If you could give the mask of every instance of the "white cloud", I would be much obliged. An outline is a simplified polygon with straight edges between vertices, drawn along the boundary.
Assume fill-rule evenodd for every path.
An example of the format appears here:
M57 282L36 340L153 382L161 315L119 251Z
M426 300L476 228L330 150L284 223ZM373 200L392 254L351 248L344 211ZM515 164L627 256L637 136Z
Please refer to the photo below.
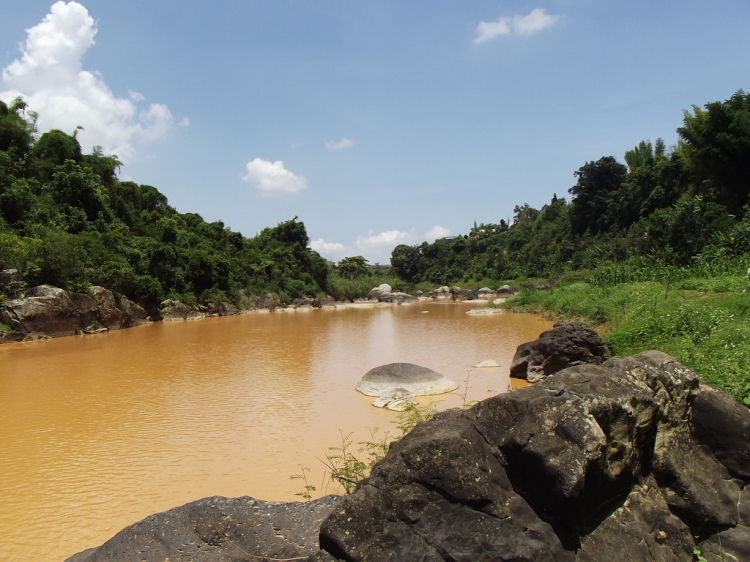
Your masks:
M451 231L450 230L441 226L437 225L425 233L425 239L431 242L437 239L446 237L451 235Z
M254 185L260 191L261 195L266 196L293 194L299 192L307 187L307 183L305 178L285 169L283 161L270 162L259 158L256 158L246 164L247 174L241 177L242 179Z
M510 18L502 17L493 22L480 22L476 29L477 36L475 37L474 42L478 44L495 38L502 35L507 35L511 33L510 24Z
M325 142L325 147L328 149L338 150L352 147L356 143L352 140L343 136L340 141L329 141Z
M513 34L520 35L525 35L532 34L551 26L557 22L560 16L547 14L545 9L541 8L536 8L527 15L523 16L505 17L501 17L497 21L489 22L480 22L476 29L476 36L473 42L477 44L488 41L500 36Z
M23 97L30 109L38 113L37 126L41 132L55 128L71 133L80 125L84 128L77 137L87 152L93 145L101 145L105 153L116 154L124 164L135 159L138 144L161 137L172 128L173 118L168 106L161 104L152 104L148 108L139 110L137 104L144 101L144 95L130 90L127 98L116 98L99 73L83 70L81 61L84 54L95 43L94 38L97 32L95 21L81 3L57 1L41 23L27 30L26 43L20 46L21 56L3 69L1 99L7 102L19 96Z
M545 10L541 8L537 8L527 15L514 17L514 29L517 34L532 34L551 26L558 21L559 15L548 15Z
M311 250L312 249L328 259L337 262L344 257L350 256L351 255L344 244L336 242L327 242L322 238L316 240L312 240L310 243Z
M408 231L393 230L376 233L371 229L366 236L358 236L352 244L347 245L336 242L327 242L321 238L311 242L311 247L327 259L336 262L344 257L358 255L365 257L371 263L388 264L393 249L400 244L415 245L424 241L431 242L437 239L450 235L450 230L440 226L436 226L420 235L415 228Z

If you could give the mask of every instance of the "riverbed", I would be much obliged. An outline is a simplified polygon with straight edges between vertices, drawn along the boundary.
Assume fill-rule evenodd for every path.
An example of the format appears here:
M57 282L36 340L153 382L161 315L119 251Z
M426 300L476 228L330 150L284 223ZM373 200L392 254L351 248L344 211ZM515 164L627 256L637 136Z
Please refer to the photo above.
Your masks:
M371 429L396 435L396 413L371 407L371 400L352 389L361 376L375 366L393 362L410 362L429 367L455 380L460 385L455 394L421 399L423 405L434 401L439 409L461 406L510 389L509 365L517 346L551 327L550 321L531 315L504 313L477 315L465 314L478 303L416 303L407 305L354 306L293 312L255 313L240 316L155 324L108 333L0 346L0 560L60 561L76 552L100 544L124 527L150 515L208 495L251 496L266 500L299 500L303 482L289 478L305 469L316 496L340 491L324 477L323 458L328 447L340 444L342 431L356 443L369 438ZM486 359L496 360L500 368L484 369L471 367Z

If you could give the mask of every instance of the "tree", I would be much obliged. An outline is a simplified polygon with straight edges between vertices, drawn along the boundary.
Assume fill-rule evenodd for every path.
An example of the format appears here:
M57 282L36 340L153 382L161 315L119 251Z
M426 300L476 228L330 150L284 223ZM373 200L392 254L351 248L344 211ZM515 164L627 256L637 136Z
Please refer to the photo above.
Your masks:
M732 213L738 212L743 205L747 204L750 191L750 95L740 90L723 102L716 101L705 105L705 110L693 105L693 114L688 111L684 113L684 126L677 129L682 142L681 147L695 181L697 194L706 196L723 205Z
M410 282L415 282L419 281L424 268L424 260L419 246L411 246L402 244L395 247L391 255L391 265L398 276Z
M337 265L340 276L345 278L354 279L358 278L367 273L368 262L363 256L354 256L352 257L346 257L339 261Z
M615 222L618 209L613 207L614 200L613 196L620 188L627 174L627 168L621 164L612 156L605 156L594 162L588 162L573 174L578 178L576 185L568 190L573 196L572 206L570 210L571 231L575 234L583 234L588 230L593 234L607 231Z

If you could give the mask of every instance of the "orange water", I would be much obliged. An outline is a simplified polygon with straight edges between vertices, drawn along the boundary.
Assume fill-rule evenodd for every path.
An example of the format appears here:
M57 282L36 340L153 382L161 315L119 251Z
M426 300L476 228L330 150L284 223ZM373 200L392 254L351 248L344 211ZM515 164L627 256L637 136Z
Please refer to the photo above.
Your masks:
M250 496L268 500L298 500L303 484L288 477L305 467L318 495L338 490L323 479L324 449L340 443L340 429L357 442L369 437L367 427L398 433L392 423L398 414L370 406L371 399L352 390L358 379L372 367L391 362L413 362L433 369L457 381L470 402L508 389L508 367L517 346L538 336L551 323L535 316L518 314L466 315L472 305L427 303L401 306L384 305L291 312L257 313L234 317L156 324L110 333L0 346L0 561L60 561L78 551L100 544L124 527L151 514L209 495ZM439 409L462 405L463 396L440 396ZM496 369L471 369L472 364L492 358L502 365Z

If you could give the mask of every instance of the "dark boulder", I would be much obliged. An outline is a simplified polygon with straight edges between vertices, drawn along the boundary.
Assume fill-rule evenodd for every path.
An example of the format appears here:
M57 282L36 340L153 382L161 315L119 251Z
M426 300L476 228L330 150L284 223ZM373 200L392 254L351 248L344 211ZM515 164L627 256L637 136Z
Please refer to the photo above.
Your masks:
M65 562L163 562L167 560L178 562L198 561L203 562L235 562L242 560L304 559L318 550L318 532L321 521L327 517L341 499L333 495L309 502L271 503L244 497L231 499L220 497L207 498L151 516L125 529L99 547L87 550L70 557Z
M517 349L512 362L510 372L510 377L525 379L531 382L536 382L545 378L550 375L568 367L584 364L600 364L610 357L610 352L598 334L585 323L563 321L555 324L553 328L542 333L537 340L520 345Z
M352 496L347 496L321 527L321 551L310 559L315 561L446 560L464 561L611 560L691 561L698 536L702 552L718 552L726 540L727 560L743 560L750 547L750 536L746 523L750 510L743 505L749 491L740 492L750 480L729 477L729 466L741 462L742 452L721 461L690 427L691 405L703 389L695 373L661 352L650 352L627 358L615 358L599 366L586 364L569 368L537 385L482 401L469 410L442 412L396 443ZM750 422L750 410L735 411L740 429Z
M457 286L451 287L451 296L454 301L476 300L478 297L477 291L466 289Z

